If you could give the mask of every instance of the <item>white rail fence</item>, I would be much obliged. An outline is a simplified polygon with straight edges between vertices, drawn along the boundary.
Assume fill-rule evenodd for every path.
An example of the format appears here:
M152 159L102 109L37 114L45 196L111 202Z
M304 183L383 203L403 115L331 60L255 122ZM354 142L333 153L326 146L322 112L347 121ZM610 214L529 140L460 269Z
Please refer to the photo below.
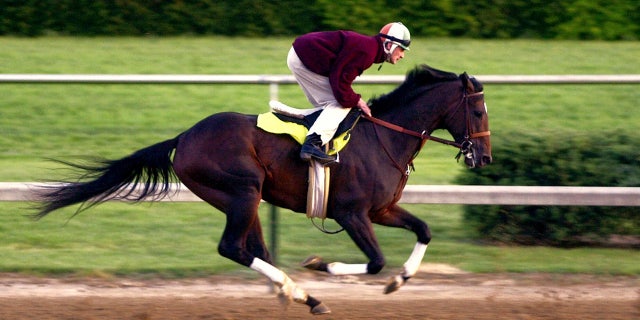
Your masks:
M640 206L640 188L628 187L572 187L550 186L475 186L443 185L407 185L404 191L399 203L412 204L470 204L489 205L493 204L508 205L556 205L579 206ZM36 193L39 188L54 185L50 183L25 182L0 182L0 201L33 201L37 199ZM177 184L172 184L170 195L161 201L186 202L193 202L202 201L185 187Z
M126 75L102 74L0 74L0 83L22 83L67 84L71 83L80 84L296 84L295 78L291 75L148 75L130 74ZM626 75L477 75L477 79L485 84L640 84L640 74L628 74ZM402 82L406 76L400 75L382 75L378 76L366 75L357 79L356 83L371 84L394 84Z

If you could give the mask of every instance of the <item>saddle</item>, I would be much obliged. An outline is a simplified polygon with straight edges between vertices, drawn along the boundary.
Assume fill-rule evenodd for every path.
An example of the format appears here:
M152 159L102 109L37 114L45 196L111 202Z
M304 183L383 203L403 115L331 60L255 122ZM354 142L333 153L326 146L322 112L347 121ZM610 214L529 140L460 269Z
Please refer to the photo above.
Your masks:
M272 112L265 113L258 115L257 127L265 131L276 134L288 134L302 146L309 129L318 117L322 110L321 108L305 109L299 109L288 106L280 102L271 100L269 104ZM352 108L346 117L340 124L333 138L328 144L328 150L327 154L334 155L344 148L350 139L350 131L356 124L360 117L361 113L360 109Z
M270 101L271 112L265 113L258 115L257 126L263 130L276 134L288 134L302 146L309 129L317 118L322 110L321 108L305 109L299 109L291 107L277 101ZM309 182L307 198L307 217L325 219L326 215L330 181L330 168L322 165L313 160L311 160L309 170ZM328 144L328 149L327 154L334 155L344 148L350 139L350 131L356 124L360 117L361 113L360 109L352 108L346 117L340 124L333 138Z

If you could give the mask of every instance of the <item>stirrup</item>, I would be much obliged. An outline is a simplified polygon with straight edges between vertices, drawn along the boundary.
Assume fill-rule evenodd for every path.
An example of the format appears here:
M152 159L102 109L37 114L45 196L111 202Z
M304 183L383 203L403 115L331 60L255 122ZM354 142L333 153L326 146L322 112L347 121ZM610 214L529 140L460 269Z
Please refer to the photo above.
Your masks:
M300 156L302 160L308 162L312 160L316 161L324 166L337 162L337 158L334 156L329 155L316 148L313 148L311 152L302 152L301 150Z

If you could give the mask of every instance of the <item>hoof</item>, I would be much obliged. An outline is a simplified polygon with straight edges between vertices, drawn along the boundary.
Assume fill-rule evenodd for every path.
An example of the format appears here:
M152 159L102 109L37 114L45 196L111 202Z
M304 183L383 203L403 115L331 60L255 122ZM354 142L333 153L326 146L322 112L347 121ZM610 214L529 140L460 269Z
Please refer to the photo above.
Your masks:
M310 312L314 315L319 315L331 313L331 310L323 303L321 303L315 306L316 307L311 308Z
M403 285L404 285L405 281L402 276L394 276L396 277L391 277L387 283L384 290L384 294L388 294L392 293L396 291Z
M324 262L323 261L321 257L317 256L314 255L309 257L302 262L301 265L302 266L308 269L315 270L321 270L321 267Z

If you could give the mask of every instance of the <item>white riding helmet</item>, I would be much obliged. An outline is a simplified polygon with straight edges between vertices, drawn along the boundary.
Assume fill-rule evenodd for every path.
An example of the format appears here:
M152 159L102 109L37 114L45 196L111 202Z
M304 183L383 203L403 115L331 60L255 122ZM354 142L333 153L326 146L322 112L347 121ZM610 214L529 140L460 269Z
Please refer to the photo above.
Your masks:
M410 33L406 26L405 26L400 22L394 22L386 24L380 31L378 35L384 39L383 43L383 47L386 54L389 55L394 51L397 46L399 46L405 50L409 50L409 46L411 42L410 37ZM387 43L393 43L388 50L387 48Z

